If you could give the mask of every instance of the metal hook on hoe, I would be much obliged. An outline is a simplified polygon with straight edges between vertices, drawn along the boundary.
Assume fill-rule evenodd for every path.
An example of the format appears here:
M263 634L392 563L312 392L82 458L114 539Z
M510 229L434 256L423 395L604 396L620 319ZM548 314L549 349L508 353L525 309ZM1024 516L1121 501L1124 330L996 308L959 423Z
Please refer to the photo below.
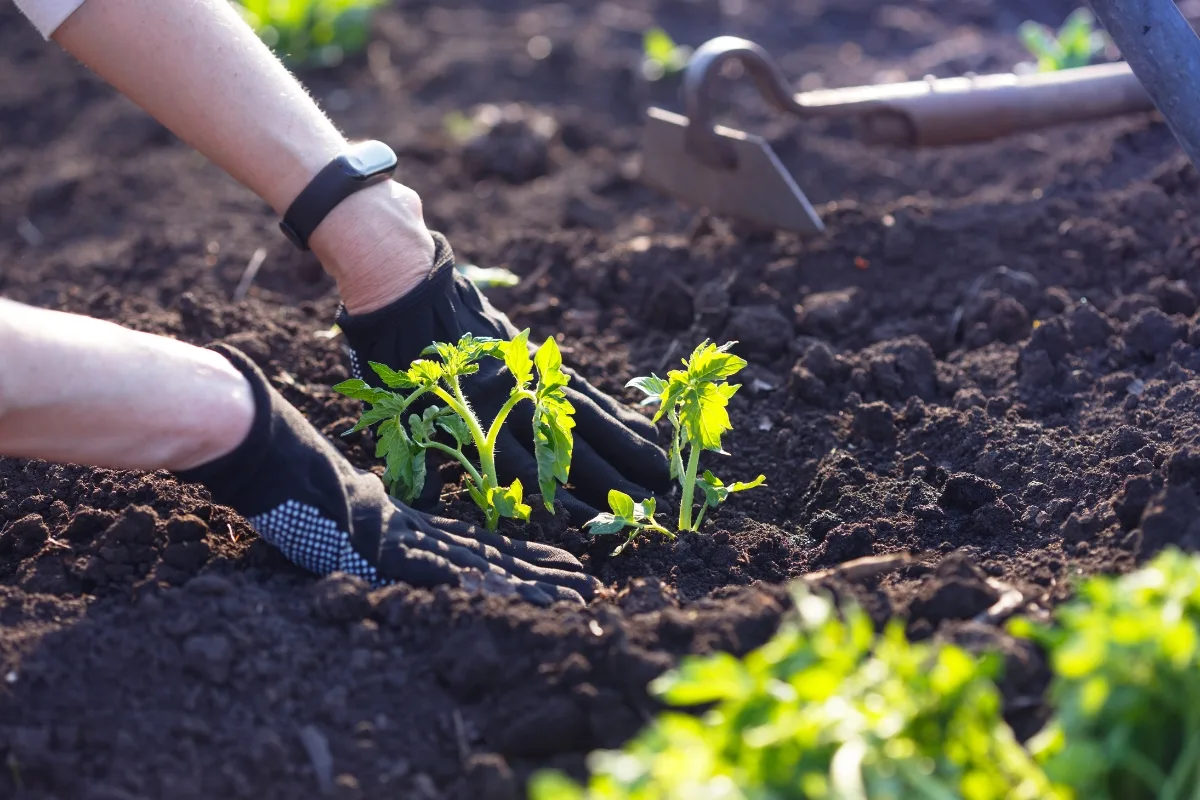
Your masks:
M686 116L650 107L645 125L642 182L691 205L760 226L808 234L822 232L824 225L796 181L763 137L713 124L713 82L726 62L739 62L760 93L775 109L803 119L848 119L854 122L857 138L868 144L908 147L930 147L973 143L1062 124L1151 111L1155 105L1126 63L1101 64L1056 72L1021 75L1006 73L793 93L786 78L766 51L752 41L726 35L707 42L694 52L685 69L682 91Z

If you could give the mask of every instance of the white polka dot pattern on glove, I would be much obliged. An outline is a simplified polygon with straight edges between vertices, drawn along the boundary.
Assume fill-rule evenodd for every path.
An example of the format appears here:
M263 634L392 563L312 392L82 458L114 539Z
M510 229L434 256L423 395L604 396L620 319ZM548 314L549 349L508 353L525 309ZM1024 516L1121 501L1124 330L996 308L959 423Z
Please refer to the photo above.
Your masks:
M374 584L380 582L375 568L353 549L348 532L342 531L336 522L326 517L315 507L292 500L288 501L270 511L247 519L263 539L275 546L292 562L318 575L327 575L334 572L342 572L360 577Z

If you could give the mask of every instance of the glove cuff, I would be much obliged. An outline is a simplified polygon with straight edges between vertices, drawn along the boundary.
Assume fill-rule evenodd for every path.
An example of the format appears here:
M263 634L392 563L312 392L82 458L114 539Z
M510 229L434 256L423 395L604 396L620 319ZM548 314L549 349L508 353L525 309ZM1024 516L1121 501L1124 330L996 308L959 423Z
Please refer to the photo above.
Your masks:
M247 379L252 391L255 409L253 422L246 438L230 453L197 467L175 473L181 481L204 484L211 492L214 502L235 508L244 515L258 513L264 509L247 508L243 498L248 482L247 477L257 475L269 449L272 424L272 387L257 365L240 350L226 344L214 344L206 348L221 354Z
M335 320L350 341L365 335L369 336L378 330L402 322L410 322L409 313L412 308L429 307L435 298L446 293L448 282L453 280L454 254L446 237L439 232L431 231L435 247L431 271L425 280L411 291L381 309L361 314L353 315L340 305ZM430 343L422 343L422 347Z

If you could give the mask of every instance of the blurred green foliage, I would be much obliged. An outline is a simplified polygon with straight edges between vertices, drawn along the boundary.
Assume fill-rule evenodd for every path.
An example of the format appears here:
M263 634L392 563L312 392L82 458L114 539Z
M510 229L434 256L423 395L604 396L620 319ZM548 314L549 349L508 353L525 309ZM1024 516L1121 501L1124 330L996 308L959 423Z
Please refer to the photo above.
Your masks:
M269 47L291 66L321 67L336 66L348 55L362 50L368 44L372 12L385 0L237 0L236 4L249 24Z
M1107 35L1097 27L1095 17L1088 8L1079 8L1071 14L1057 32L1042 24L1030 21L1023 22L1018 29L1018 35L1029 52L1036 58L1038 70L1044 72L1075 68L1089 65L1108 45Z
M683 71L693 50L686 46L677 45L670 35L660 27L655 27L643 32L643 51L642 74L648 80L652 81Z
M1054 714L1048 726L1030 742L1030 748L1053 779L1073 788L1080 800L1193 800L1200 797L1200 558L1168 550L1141 569L1126 576L1094 578L1083 583L1076 599L1056 611L1054 626L1039 626L1020 619L1010 625L1016 633L1031 636L1049 651L1053 676L1048 698Z
M530 787L533 800L974 800L1048 800L1061 797L1002 720L1000 695L992 679L998 668L997 658L977 659L957 647L908 642L898 621L878 637L866 613L850 605L839 615L831 600L798 588L795 613L767 645L741 659L725 654L689 658L651 685L651 692L673 707L709 707L701 716L668 710L621 752L595 752L588 762L593 774L586 788L553 771L536 775Z

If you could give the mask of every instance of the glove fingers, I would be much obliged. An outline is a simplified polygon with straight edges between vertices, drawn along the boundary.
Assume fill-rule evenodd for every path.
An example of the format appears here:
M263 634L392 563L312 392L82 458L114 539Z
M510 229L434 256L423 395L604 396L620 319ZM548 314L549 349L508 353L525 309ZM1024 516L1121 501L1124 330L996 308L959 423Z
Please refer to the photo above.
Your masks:
M581 605L586 605L586 601L580 593L569 587L539 581L535 581L533 584L542 594L551 598L551 602L568 602ZM519 587L518 591L522 591Z
M666 453L655 444L653 438L646 438L631 431L621 429L622 420L613 416L589 396L580 394L570 397L576 411L576 461L582 444L590 446L599 458L611 465L619 465L622 475L633 483L648 487L657 492L666 492L670 485L669 467ZM572 480L578 485L581 476L573 462L571 473ZM589 496L584 494L583 499L590 502Z
M441 585L457 585L461 567L485 570L489 567L484 559L468 552L465 557L460 554L454 561L449 556L449 547L435 548L422 546L423 540L429 538L419 532L406 530L398 531L386 532L380 548L380 556L376 567L379 577L389 581L400 581L419 588L431 588Z
M545 544L513 539L488 532L478 527L457 521L429 515L426 520L434 529L452 536L456 541L480 554L484 553L483 547L490 547L501 553L520 559L534 565L569 572L582 572L583 566L574 556L562 549Z
M507 483L515 479L520 479L527 494L538 492L538 473L536 459L530 451L521 445L520 441L507 430L502 430L496 446L495 459L498 474L501 481ZM555 500L562 503L574 525L579 526L591 519L598 513L597 509L560 487L555 494ZM573 463L571 470L572 478L576 473L576 467ZM576 453L579 446L577 440ZM607 506L607 500L602 505Z
M577 393L586 397L595 405L643 438L653 442L657 440L657 428L647 417L634 411L596 388L570 368L563 369L572 378L567 388L568 394Z
M498 569L518 579L556 586L582 598L591 599L600 585L599 581L580 571L535 565L477 540L458 536L436 527L422 525L425 538L422 545L444 553L452 563L485 571ZM581 571L581 565L565 552L559 551L568 565L572 562ZM556 549L524 543L533 547L540 547L544 552Z

